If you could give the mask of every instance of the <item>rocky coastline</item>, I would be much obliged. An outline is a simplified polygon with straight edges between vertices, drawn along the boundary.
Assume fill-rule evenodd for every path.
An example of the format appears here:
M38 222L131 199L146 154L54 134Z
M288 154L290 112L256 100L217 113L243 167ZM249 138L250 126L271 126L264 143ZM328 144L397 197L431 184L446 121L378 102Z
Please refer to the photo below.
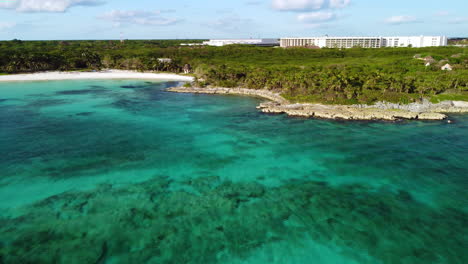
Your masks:
M209 94L213 94L236 95L241 95L258 97L263 98L281 105L287 105L291 103L279 94L266 90L260 90L241 88L229 88L211 87L205 88L183 87L174 87L166 89L168 90L166 91L181 93Z
M270 101L262 103L256 108L265 113L285 114L292 116L311 118L336 119L349 120L381 120L394 121L403 119L410 120L443 120L449 118L443 113L468 113L468 102L454 101L445 101L437 104L433 104L425 100L421 103L414 103L405 105L382 102L372 105L334 105L312 104L292 104L280 95L280 94L265 90L258 90L242 88L231 88L209 87L205 88L183 87L174 87L167 90L171 92L184 93L207 94L244 95L264 98Z

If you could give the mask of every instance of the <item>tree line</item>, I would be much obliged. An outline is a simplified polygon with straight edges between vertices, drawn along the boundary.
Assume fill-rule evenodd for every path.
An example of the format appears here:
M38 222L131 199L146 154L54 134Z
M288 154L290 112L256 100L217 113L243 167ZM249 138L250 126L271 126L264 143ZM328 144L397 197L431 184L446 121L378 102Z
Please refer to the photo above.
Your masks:
M287 49L232 45L224 47L207 47L201 46L183 47L179 45L189 40L153 41L149 40L116 41L15 41L0 42L0 73L19 73L58 70L62 71L79 70L97 70L105 68L145 71L158 71L180 73L185 64L191 64L197 79L195 85L203 86L210 85L228 87L245 87L255 89L267 89L277 91L294 101L301 101L343 104L358 103L371 103L381 100L406 103L447 93L463 96L468 96L468 48L456 47L441 47L414 49L410 48L393 48L371 49L356 48L348 49L321 49L293 48ZM423 60L413 58L417 52L419 58L432 56L432 64L428 67ZM439 68L446 63L452 64L453 71L443 71ZM169 63L158 58L170 58Z

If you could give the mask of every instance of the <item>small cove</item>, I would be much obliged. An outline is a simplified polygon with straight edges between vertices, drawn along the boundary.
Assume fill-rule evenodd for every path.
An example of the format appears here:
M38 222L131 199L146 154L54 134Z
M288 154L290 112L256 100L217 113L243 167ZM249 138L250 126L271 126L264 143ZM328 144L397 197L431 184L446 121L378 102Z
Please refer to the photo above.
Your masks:
M29 262L100 263L308 263L428 263L467 263L466 241L468 170L468 115L450 115L454 123L410 121L404 122L352 122L306 119L259 113L255 108L260 99L234 96L179 94L166 92L165 88L181 84L175 81L113 80L77 80L68 81L0 83L0 163L2 170L0 181L0 237L0 259L7 263Z

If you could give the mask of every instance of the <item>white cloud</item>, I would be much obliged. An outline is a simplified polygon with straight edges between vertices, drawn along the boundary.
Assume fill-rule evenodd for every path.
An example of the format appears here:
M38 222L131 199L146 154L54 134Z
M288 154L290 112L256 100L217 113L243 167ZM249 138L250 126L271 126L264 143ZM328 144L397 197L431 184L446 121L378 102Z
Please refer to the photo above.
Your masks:
M99 18L107 20L113 22L115 26L119 26L123 24L137 24L142 25L163 26L172 25L177 23L181 21L181 20L173 18L167 18L162 16L163 11L142 11L138 10L132 11L127 11L113 10L99 17Z
M349 5L351 1L352 0L330 0L329 6L332 8L343 8Z
M7 30L16 26L16 23L8 22L0 22L0 31L2 31Z
M99 0L8 0L0 2L0 8L5 9L13 9L19 12L65 12L70 8L74 6L93 6L102 4L103 2Z
M16 7L18 3L18 1L4 1L0 2L0 8L7 9L11 9Z
M304 12L323 9L334 8L344 8L350 4L351 0L272 0L272 8L281 11Z
M327 1L325 0L273 0L272 5L273 8L277 10L284 11L305 11L316 10L320 9L324 7Z
M323 12L318 11L320 12L316 12L306 13L298 15L297 19L301 22L314 24L323 22L327 22L336 19L336 15L334 13L325 11Z
M417 18L413 16L393 16L386 19L386 21L387 23L396 25L403 24L413 23L418 22Z
M351 3L351 0L272 0L272 8L279 11L283 11L298 12L297 20L303 23L310 25L314 25L318 27L324 26L320 23L330 22L338 18L334 10L343 8L347 6Z

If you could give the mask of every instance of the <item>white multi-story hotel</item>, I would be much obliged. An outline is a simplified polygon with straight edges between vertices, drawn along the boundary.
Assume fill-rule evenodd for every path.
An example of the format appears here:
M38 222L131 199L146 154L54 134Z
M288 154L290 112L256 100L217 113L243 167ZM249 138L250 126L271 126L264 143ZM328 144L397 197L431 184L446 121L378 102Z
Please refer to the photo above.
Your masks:
M445 36L415 36L413 37L383 37L382 46L387 47L425 47L444 46L448 46L448 38Z
M447 46L447 36L416 36L412 37L321 37L299 38L280 38L280 47L298 47L315 46L321 48L327 47L328 48L347 48L358 47L369 48L392 47L420 47L443 46Z

